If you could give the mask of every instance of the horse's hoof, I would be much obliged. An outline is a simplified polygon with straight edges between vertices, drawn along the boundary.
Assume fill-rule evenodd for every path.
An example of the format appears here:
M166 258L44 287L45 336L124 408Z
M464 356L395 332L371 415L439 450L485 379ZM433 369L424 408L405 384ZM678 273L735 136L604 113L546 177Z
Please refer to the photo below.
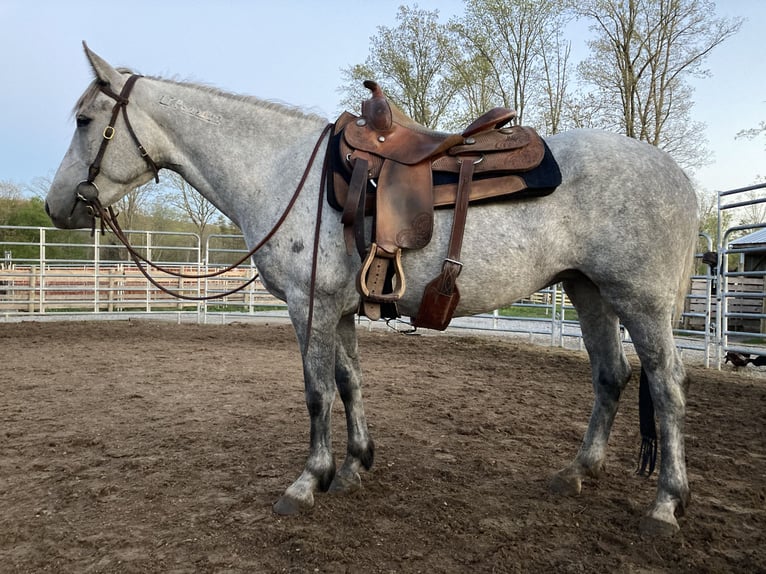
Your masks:
M287 495L283 495L273 505L273 513L284 516L296 515L310 510L313 506L313 500L309 501L298 499Z
M567 469L565 469L553 475L549 487L550 491L556 495L565 496L576 496L580 494L582 489L582 482L581 478Z
M655 538L669 538L675 535L681 530L675 518L671 523L665 520L661 520L652 516L646 516L642 517L639 526L640 533L645 536Z
M358 473L354 473L349 476L343 476L339 474L336 474L329 488L329 492L339 494L346 494L354 492L361 489L361 478Z

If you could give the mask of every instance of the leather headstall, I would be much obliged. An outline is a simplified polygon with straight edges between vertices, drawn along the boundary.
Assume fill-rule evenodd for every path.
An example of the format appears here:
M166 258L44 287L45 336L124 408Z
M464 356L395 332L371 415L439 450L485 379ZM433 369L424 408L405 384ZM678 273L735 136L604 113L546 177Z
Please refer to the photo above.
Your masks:
M109 123L104 129L101 144L94 160L89 167L87 179L79 183L76 188L77 198L92 207L93 202L98 199L99 191L95 183L95 179L100 172L102 161L109 143L114 137L117 118L121 110L127 128L140 153L153 172L155 181L159 183L158 167L139 140L131 124L127 113L128 97L134 85L141 75L133 74L128 78L119 94L111 90L106 83L99 83L98 87L101 92L115 100ZM94 217L98 212L92 209Z

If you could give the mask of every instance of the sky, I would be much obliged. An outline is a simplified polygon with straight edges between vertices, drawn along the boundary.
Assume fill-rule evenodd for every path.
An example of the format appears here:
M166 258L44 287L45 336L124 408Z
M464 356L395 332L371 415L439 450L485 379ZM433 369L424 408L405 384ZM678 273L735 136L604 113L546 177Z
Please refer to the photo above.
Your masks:
M367 59L370 40L380 26L395 27L397 9L401 4L439 10L442 22L463 12L462 0L359 0L355 2L331 0L135 0L119 2L111 0L0 0L0 180L24 186L43 176L51 179L68 147L75 126L70 110L92 77L80 43L85 39L91 49L115 66L125 66L143 74L202 82L228 91L296 105L334 120L338 116L342 70ZM766 11L765 0L717 0L717 15L748 18L739 33L714 51L706 62L711 77L694 81L695 101L693 119L707 124L704 133L713 156L708 165L692 174L701 189L711 191L747 186L766 174L766 137L751 141L734 138L740 130L755 127L766 118L766 51L763 40ZM574 54L584 54L586 28L581 26L579 36L571 38Z

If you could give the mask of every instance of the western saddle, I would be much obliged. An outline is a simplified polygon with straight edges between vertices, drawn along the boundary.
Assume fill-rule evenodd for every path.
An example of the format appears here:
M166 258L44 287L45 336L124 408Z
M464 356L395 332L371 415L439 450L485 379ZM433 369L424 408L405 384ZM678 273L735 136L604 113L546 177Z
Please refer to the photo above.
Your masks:
M377 82L365 81L363 85L371 91L371 97L363 103L360 117L346 112L336 120L333 146L330 203L341 212L348 255L356 249L363 262L356 284L362 298L359 312L373 319L399 316L396 303L405 292L406 282L401 263L402 249L420 249L431 240L435 207L455 207L448 250L440 274L427 285L416 317L412 317L413 326L443 330L448 326L459 300L459 292L456 282L463 266L460 255L469 202L502 197L529 188L522 174L538 168L546 155L547 147L533 128L506 125L517 116L515 111L497 107L479 117L458 135L433 131L418 124L389 102ZM366 244L365 215L373 217L371 246ZM557 167L552 186L536 194L549 193L561 181Z

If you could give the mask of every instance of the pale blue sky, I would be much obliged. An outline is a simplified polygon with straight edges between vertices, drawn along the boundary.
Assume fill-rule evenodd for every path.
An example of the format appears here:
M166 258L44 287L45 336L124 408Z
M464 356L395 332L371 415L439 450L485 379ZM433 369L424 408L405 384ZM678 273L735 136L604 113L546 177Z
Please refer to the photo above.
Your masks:
M68 146L74 126L69 111L91 78L81 46L82 40L113 65L130 67L141 73L201 81L227 90L298 105L334 119L337 111L342 68L366 59L370 39L379 25L394 26L398 6L406 2L402 0L374 0L374 10L366 10L367 1L307 0L217 0L133 0L129 2L105 0L0 0L0 179L26 185L39 176L52 177ZM766 29L766 0L718 0L718 15L747 17L741 32L715 51L707 62L712 77L696 82L694 118L706 122L705 135L714 154L711 165L693 174L703 189L713 190L750 185L759 174L766 176L766 137L756 141L734 140L737 132L766 120L766 51L763 40ZM463 11L461 0L418 0L419 8L439 9L443 20ZM577 54L585 39L572 38Z

